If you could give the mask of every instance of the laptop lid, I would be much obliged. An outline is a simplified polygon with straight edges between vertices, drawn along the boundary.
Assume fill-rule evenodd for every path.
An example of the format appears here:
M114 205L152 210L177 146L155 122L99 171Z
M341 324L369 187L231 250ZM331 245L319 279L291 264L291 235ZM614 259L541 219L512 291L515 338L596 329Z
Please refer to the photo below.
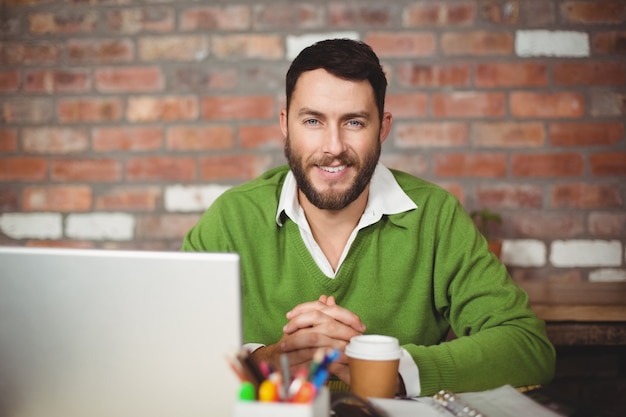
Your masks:
M0 248L0 415L4 417L91 417L172 416L199 417L231 415L239 384L226 359L241 346L241 316L239 258L234 254L23 248Z

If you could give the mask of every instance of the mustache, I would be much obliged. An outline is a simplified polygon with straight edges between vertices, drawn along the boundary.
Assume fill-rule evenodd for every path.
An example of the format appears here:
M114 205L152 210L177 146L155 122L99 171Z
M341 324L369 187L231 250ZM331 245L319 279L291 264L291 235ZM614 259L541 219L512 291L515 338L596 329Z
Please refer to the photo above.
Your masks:
M358 162L356 158L351 155L347 153L343 153L335 156L331 155L326 155L311 162L317 166L330 166L334 162L338 162L342 165L354 165Z

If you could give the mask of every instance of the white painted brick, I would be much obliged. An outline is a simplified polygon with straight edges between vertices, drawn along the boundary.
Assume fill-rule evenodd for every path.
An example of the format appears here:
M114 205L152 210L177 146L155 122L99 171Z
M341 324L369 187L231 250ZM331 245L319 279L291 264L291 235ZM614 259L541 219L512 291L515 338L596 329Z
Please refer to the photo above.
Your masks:
M176 185L165 188L164 203L165 207L168 212L201 212L205 210L225 191L231 187L227 186L216 185L198 186L188 186Z
M606 269L601 269L590 272L589 277L589 281L596 282L615 282L626 281L626 270L620 269L616 269L604 268Z
M577 267L620 266L622 262L622 246L620 241L615 240L611 241L591 240L570 240L566 241L556 241L552 242L550 259L551 264L557 267Z
M67 219L66 224L66 235L70 238L77 239L100 240L110 240L121 241L130 240L134 237L135 221L134 216L124 213L92 213L84 214L70 214Z
M294 35L287 36L286 43L286 58L290 61L294 59L303 49L319 41L329 39L344 38L356 40L360 40L358 32L348 31L344 32L318 33L314 34Z
M22 239L26 238L35 239L60 239L62 236L62 227L63 221L61 213L5 213L0 216L0 230L9 237L15 239Z
M529 30L520 30L516 32L515 43L515 50L517 55L523 57L543 56L566 57L588 57L590 54L589 35L583 32L565 31Z
M539 267L545 265L547 256L546 246L542 241L530 239L522 239L518 240L503 240L501 259L504 264L512 266L527 267Z

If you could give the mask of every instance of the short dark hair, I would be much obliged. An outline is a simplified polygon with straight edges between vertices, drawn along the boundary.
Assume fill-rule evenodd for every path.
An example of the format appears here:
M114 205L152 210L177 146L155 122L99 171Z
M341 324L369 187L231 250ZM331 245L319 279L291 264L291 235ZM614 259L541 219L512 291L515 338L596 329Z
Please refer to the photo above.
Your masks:
M373 89L379 114L379 119L382 121L387 83L386 77L378 58L370 46L363 42L349 39L330 39L318 42L302 50L292 63L286 75L286 105L288 109L298 79L303 72L315 70L320 68L342 79L353 81L368 80Z

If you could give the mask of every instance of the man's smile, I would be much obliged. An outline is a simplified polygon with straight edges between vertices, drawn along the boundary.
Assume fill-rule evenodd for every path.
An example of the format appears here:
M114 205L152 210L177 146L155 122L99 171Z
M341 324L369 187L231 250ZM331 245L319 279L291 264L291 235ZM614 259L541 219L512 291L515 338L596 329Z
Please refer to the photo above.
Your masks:
M317 167L324 171L331 173L337 173L344 170L347 166L348 165L342 165L334 167L326 166L319 166Z

